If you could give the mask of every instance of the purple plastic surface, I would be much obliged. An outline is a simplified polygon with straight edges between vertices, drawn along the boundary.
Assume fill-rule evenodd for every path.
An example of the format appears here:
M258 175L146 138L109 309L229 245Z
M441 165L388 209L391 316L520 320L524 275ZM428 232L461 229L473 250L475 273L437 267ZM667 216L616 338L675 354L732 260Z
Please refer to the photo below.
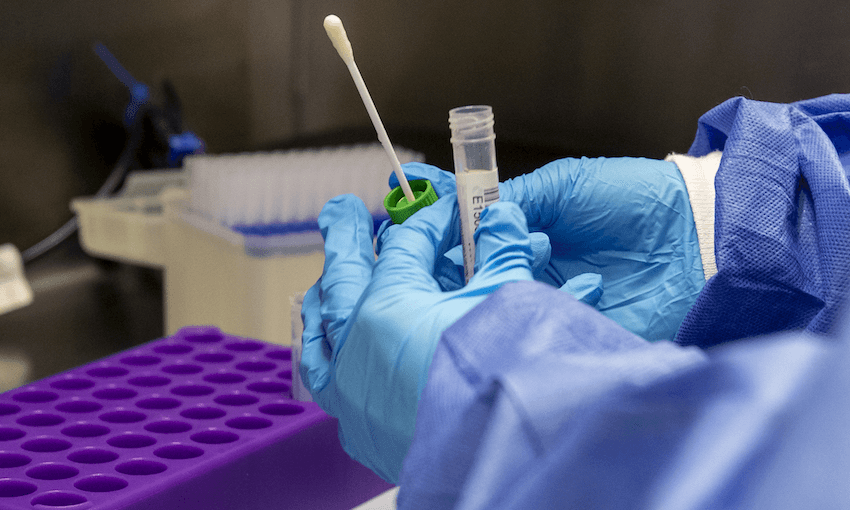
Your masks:
M0 509L144 509L351 508L392 487L346 455L338 443L336 422L314 404L291 400L291 349L229 335L210 327L188 327L175 334L0 395Z

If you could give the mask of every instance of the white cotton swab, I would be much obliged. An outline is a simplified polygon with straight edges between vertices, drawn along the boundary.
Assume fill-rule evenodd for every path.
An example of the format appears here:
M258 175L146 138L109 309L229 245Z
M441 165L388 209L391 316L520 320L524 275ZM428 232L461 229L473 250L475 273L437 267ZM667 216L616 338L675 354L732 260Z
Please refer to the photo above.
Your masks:
M354 59L351 45L344 28L342 22L338 16L331 14L324 19L324 27L333 45L346 65L351 75L377 133L379 140L392 163L394 172L398 179L406 199L411 203L415 202L415 197L403 172L398 158L393 148L373 102Z

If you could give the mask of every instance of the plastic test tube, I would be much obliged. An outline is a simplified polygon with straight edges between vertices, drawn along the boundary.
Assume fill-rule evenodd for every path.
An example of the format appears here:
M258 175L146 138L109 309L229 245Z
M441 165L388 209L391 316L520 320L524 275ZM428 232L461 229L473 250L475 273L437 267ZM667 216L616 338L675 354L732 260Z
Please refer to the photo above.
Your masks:
M467 283L474 273L475 249L473 234L479 223L482 210L499 199L499 182L495 154L494 117L490 106L476 105L455 108L449 111L449 124L451 132L461 225L465 278Z

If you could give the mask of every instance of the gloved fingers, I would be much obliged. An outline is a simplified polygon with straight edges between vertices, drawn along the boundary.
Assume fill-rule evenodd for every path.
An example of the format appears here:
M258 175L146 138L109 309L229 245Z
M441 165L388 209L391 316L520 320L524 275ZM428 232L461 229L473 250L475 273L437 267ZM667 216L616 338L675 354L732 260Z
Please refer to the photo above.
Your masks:
M462 246L458 245L447 252L442 258L438 258L435 273L435 277L444 291L451 291L459 289L465 285L462 250ZM533 257L531 267L533 277L536 279L543 274L549 264L551 253L551 244L548 236L541 232L530 232L529 237Z
M561 286L561 290L570 293L578 300L590 306L595 306L599 301L603 293L603 279L601 274L595 273L584 273L568 280L565 284Z
M545 233L539 232L530 232L529 237L533 257L531 267L532 273L535 279L543 273L549 263L551 255L552 249L549 237Z
M460 244L449 250L441 257L437 257L434 270L433 275L439 286L442 291L452 291L463 287L465 283L463 264L462 249ZM380 256L386 234L390 227L397 227L389 220L383 223L377 232L376 252Z
M326 386L330 379L331 366L330 362L332 353L322 326L321 305L319 295L320 281L309 289L304 298L301 311L301 316L304 326L302 337L302 350L301 365L295 368L300 371L301 378L308 390L315 395Z
M572 198L572 193L574 184L583 164L591 160L568 158L551 162L531 172L501 183L499 191L500 201L512 202L519 205L526 217L529 229L534 230L544 230L556 224Z
M441 257L437 258L434 272L434 276L439 284L442 291L453 291L462 288L465 284L462 251L462 246L456 246L448 251Z
M530 231L542 230L551 236L554 251L560 251L563 246L580 247L585 250L624 249L642 251L653 246L660 234L670 230L667 226L689 206L683 180L674 163L642 158L568 158L552 162L530 173L500 184L500 199L519 204L527 218Z
M401 225L394 225L384 232L380 254L373 273L373 282L379 285L389 285L400 286L404 290L418 290L437 291L441 290L434 277L434 273L437 257L442 257L448 249L460 243L460 230L457 198L455 194L448 194L433 204L418 211Z
M352 310L371 279L374 257L372 240L373 222L371 216L362 201L354 195L341 195L330 200L323 208L317 220L324 240L325 257L323 274L319 282L319 295L322 319L326 336L332 349L335 345L338 333L344 326Z
M401 167L409 181L410 180L426 179L431 181L432 186L439 197L452 193L456 193L456 186L455 177L453 173L442 170L434 166L421 163L406 163ZM393 172L389 179L389 186L392 189L400 185L396 176Z
M391 219L387 219L381 223L375 235L375 252L379 257L383 243L383 239L385 238L385 234L389 228L395 225Z
M474 235L476 247L475 254L475 273L468 285L476 287L483 281L487 285L511 281L532 279L531 264L534 256L531 247L528 229L524 214L515 203L500 201L489 206L482 211L479 225Z

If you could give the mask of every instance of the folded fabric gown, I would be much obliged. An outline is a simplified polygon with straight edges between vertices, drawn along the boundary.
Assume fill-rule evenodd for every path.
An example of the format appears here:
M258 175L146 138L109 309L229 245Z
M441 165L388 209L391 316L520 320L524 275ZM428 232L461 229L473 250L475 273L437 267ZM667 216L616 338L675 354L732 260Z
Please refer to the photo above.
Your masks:
M727 344L707 352L669 342L648 343L566 294L539 282L518 282L505 285L449 328L436 349L428 383L420 400L414 441L402 469L398 509L498 509L559 508L666 509L761 508L775 509L844 507L850 498L850 436L845 432L850 413L850 327L839 340L795 332Z
M785 105L759 102L739 97L727 101L702 116L689 155L702 156L721 149L724 153L716 176L715 245L717 272L706 284L678 330L676 341L684 345L709 346L735 339L791 329L803 329L819 333L829 332L834 324L840 300L850 287L850 186L847 179L850 162L850 95L832 95Z
M413 444L405 460L400 482L399 509L487 508L504 496L543 453L554 447L558 429L601 397L620 388L646 384L682 367L702 363L705 355L697 348L682 348L670 342L649 343L568 294L541 282L508 283L454 324L443 335L432 362L428 382L420 400Z

